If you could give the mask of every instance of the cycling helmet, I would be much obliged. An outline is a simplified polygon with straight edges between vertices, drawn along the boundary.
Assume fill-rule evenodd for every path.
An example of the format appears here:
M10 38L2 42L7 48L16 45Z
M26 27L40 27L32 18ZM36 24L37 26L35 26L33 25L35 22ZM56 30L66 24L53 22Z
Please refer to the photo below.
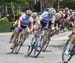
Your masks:
M49 14L55 14L56 12L57 11L53 8L49 8L48 11Z
M31 10L27 10L26 13L27 15L31 15L32 13L32 11Z
M37 12L33 12L32 15L33 16L37 16Z
M62 17L60 13L56 13L55 16L57 20L61 18Z

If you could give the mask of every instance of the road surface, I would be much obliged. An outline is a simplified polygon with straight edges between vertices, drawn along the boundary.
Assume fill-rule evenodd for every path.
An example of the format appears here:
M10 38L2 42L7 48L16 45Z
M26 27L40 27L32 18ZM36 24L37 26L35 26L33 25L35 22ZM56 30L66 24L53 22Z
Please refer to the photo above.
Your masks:
M42 52L39 56L38 58L33 58L32 56L30 57L25 57L27 48L27 46L23 46L20 51L19 54L15 55L17 54L12 54L8 53L10 52L9 44L9 40L11 35L11 33L0 33L0 63L62 63L62 59L61 58L63 47L68 38L68 34L69 35L72 33L70 32L65 32L63 33L59 33L58 35L54 35L51 39L51 40L46 52ZM69 63L75 63L75 57L73 57ZM29 40L31 39L27 39L27 41L23 44L25 45L28 40Z

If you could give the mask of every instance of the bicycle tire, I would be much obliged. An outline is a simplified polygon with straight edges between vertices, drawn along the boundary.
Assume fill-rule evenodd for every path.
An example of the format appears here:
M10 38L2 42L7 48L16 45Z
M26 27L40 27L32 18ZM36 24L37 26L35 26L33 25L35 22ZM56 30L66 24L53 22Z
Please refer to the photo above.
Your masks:
M43 36L42 36L40 40L41 40L40 43L41 41L40 47L41 45L40 50L38 50L35 48L34 47L34 52L39 52L33 56L36 58L37 58L41 52L44 45ZM38 41L34 42L36 43ZM34 45L35 45L35 44L34 44Z
M45 52L48 46L51 39L50 32L48 34L47 40L45 40L45 43L43 47L42 51Z
M65 45L63 50L62 57L63 62L66 63L70 61L73 56L73 54L71 50L69 55L70 57L65 61L65 54L67 57L68 55L67 55L64 53L66 50L66 48L69 42L69 40L68 40Z
M15 38L15 35L13 35L13 36L10 43L14 43L14 45L11 51L11 53L14 53L15 47L15 42L13 42Z
M28 46L27 53L26 57L27 56L30 56L33 50L33 47L32 46Z
M20 34L18 39L21 39L16 43L18 43L15 50L15 54L18 54L25 40L24 36L22 35L24 34Z
M42 51L45 52L49 44L49 41L46 41L43 47Z
M11 52L15 54L16 52L16 43L14 43L14 46Z
M25 56L30 56L33 50L33 44L31 44L31 47L29 44L27 51L27 55ZM32 43L34 39L35 38L32 38Z

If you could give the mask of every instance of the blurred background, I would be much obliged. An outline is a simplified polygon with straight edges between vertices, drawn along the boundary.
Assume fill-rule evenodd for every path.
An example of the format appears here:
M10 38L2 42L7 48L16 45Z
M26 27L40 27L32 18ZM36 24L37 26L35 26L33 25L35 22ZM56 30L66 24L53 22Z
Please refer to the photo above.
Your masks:
M15 16L19 16L18 17L24 12L28 9L30 9L35 12L38 12L40 14L41 13L47 8L53 7L56 8L57 12L58 11L64 8L64 7L68 7L72 9L75 9L74 6L75 8L75 0L0 0L0 32L5 31L10 31L10 27L11 27L13 22L15 21ZM9 23L10 24L7 23L8 21ZM9 27L8 28L8 26L9 26ZM6 28L7 28L7 29L6 30Z

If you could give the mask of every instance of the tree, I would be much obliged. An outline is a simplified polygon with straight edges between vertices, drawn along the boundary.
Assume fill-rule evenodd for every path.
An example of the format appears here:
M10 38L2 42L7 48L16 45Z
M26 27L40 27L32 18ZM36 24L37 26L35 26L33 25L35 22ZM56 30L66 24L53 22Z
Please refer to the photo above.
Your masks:
M5 9L5 14L7 17L8 13L8 7L10 7L11 11L11 16L13 19L14 20L15 15L14 8L16 4L18 8L20 6L28 5L28 4L27 0L0 0L0 7L4 7Z
M61 7L61 5L60 5L63 0L53 0L54 5L53 3L54 7L58 10L56 11L59 11Z
M69 7L70 8L75 9L74 6L75 8L75 0L63 0L61 4L63 7L64 8L65 7Z

